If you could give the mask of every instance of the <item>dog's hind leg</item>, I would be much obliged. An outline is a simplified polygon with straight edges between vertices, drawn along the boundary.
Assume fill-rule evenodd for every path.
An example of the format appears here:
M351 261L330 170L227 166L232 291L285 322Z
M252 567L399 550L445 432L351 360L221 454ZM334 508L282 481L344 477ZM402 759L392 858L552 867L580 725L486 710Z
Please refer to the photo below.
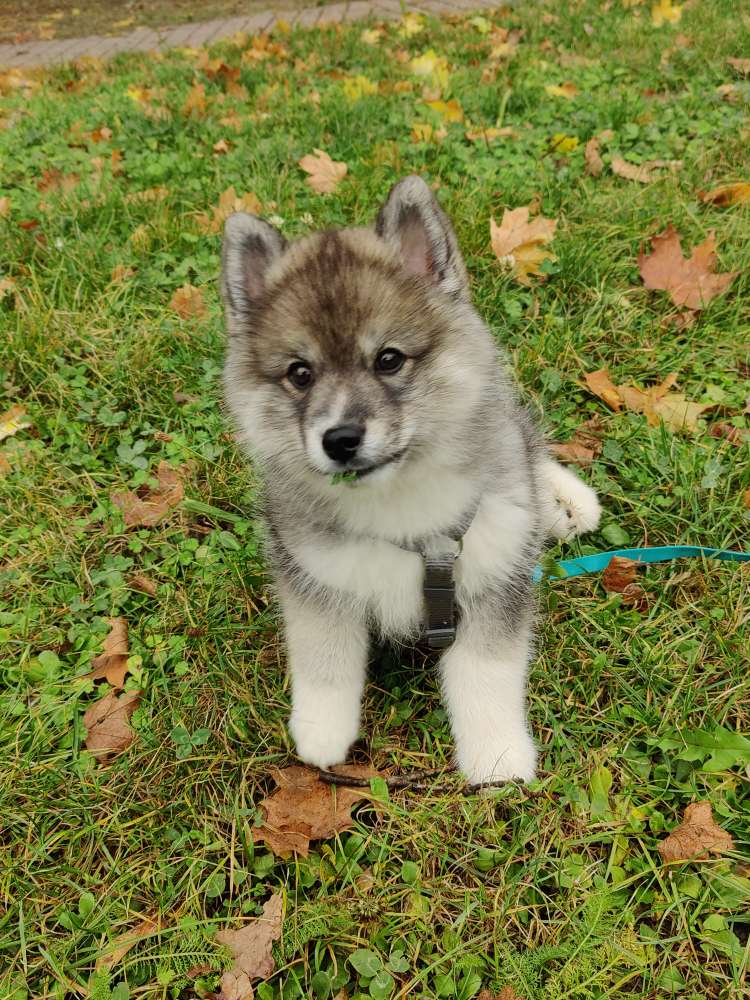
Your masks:
M601 513L601 507L596 493L575 474L552 459L545 459L539 469L542 490L547 494L545 506L545 528L550 536L561 539L569 539L581 534L592 531L598 526Z

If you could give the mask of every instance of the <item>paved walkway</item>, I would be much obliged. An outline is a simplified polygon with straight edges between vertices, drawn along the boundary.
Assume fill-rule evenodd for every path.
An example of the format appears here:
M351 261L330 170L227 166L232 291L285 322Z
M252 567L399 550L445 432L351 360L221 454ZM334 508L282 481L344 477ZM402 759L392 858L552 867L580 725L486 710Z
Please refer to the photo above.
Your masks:
M400 18L405 10L441 15L502 6L504 0L430 0L402 3L397 0L359 0L359 2L339 3L289 12L279 10L196 23L191 23L163 29L140 28L126 35L114 36L91 36L52 41L40 41L21 44L0 44L0 65L6 68L42 66L62 63L84 56L108 58L122 52L147 51L181 47L201 47L241 32L253 34L270 30L276 21L284 20L293 25L313 25L335 22L348 22L370 18L379 20Z

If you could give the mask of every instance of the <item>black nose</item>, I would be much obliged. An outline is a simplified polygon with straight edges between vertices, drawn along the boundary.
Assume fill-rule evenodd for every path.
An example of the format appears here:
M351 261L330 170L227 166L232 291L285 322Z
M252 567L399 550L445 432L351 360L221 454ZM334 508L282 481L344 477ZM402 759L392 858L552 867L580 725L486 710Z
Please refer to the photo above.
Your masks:
M322 442L325 453L334 461L344 464L351 460L355 455L362 441L365 429L357 425L347 424L328 429L323 436Z

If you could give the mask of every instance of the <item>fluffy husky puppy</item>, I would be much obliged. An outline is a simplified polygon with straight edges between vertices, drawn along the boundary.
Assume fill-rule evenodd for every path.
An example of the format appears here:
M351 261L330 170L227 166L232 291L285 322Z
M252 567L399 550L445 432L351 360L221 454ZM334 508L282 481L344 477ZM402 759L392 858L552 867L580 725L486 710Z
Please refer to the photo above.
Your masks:
M457 764L472 782L533 778L537 753L526 721L525 686L532 645L534 610L531 571L548 536L567 537L596 527L601 509L592 490L550 458L533 420L518 402L490 332L472 306L466 271L452 227L426 184L414 175L394 186L373 227L314 233L290 244L270 224L243 212L228 218L224 237L222 286L229 336L225 373L225 397L241 441L260 466L264 479L269 551L284 619L292 693L291 732L301 759L323 768L343 761L358 734L371 631L402 642L417 638L424 615L422 552L442 551L463 535L454 573L459 620L456 639L439 660L442 687L455 741Z

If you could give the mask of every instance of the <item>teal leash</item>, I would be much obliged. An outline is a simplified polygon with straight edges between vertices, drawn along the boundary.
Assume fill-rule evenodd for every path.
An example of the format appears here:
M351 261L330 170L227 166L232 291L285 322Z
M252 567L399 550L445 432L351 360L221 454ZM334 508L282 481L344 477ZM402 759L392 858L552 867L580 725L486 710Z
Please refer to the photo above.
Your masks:
M540 582L543 578L558 577L567 578L597 572L605 569L613 557L621 557L644 563L653 563L664 562L679 558L696 557L712 558L720 560L740 562L750 561L750 552L721 549L703 546L675 545L611 550L556 562L553 569L549 570L542 566L536 566L532 578L534 582Z

